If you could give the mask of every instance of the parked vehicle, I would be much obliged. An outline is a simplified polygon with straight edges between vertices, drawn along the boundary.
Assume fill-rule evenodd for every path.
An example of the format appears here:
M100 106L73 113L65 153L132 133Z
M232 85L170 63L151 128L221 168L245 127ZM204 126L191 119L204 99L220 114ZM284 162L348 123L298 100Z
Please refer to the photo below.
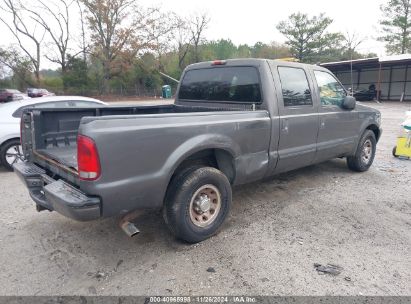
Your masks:
M354 97L359 101L371 101L375 99L376 97L376 91L372 91L363 89L364 90L359 90L354 92Z
M29 97L33 98L34 97L38 97L34 95L38 95L37 94L38 89L34 88L27 88L27 91L26 92Z
M353 93L351 88L349 88L349 90L356 99L358 101L372 101L376 99L377 97L377 93L376 86L373 84L371 84L368 88L368 89L361 88L353 91Z
M35 98L40 97L55 96L55 94L50 92L49 91L45 89L29 88L27 90L27 95L30 97Z
M17 100L20 100L27 99L27 95L26 97L24 94L17 90L13 89L0 89L0 103L9 102Z
M98 100L82 97L45 97L43 98L32 99L29 101L15 101L0 105L0 165L1 165L8 170L12 171L12 165L19 162L23 161L24 158L20 143L20 118L25 108L49 108L53 107L66 108L74 108L95 107L106 104Z
M68 217L82 221L122 215L121 226L128 235L138 234L138 228L129 221L136 209L162 209L166 224L177 237L189 242L199 242L214 234L228 215L232 198L232 186L256 181L283 172L341 157L346 157L349 169L366 172L373 162L377 143L380 136L380 113L376 110L356 103L330 71L321 67L296 63L256 59L231 60L200 63L188 66L182 76L174 105L117 107L90 109L37 109L25 111L22 117L22 139L24 155L29 161L15 165L15 171L28 188L38 210L54 210Z

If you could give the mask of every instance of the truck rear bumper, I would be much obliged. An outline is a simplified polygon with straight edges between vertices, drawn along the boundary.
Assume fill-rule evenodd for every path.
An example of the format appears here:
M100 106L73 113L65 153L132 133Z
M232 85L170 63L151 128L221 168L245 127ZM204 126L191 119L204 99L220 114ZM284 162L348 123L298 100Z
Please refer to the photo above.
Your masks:
M101 217L101 203L99 197L92 197L88 196L76 188L61 180L55 180L48 176L44 170L31 163L19 163L14 165L14 171L28 188L30 196L41 209L46 209L51 211L55 211L67 217L80 221L88 221L97 219Z

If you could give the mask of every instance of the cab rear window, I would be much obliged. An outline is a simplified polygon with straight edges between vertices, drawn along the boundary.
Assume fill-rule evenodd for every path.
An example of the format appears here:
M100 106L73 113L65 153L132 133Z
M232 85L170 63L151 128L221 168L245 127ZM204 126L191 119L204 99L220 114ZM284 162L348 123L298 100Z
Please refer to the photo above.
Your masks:
M261 98L260 83L258 71L255 67L215 67L213 68L190 70L186 72L181 84L178 97L181 100L219 102L248 103L261 103Z

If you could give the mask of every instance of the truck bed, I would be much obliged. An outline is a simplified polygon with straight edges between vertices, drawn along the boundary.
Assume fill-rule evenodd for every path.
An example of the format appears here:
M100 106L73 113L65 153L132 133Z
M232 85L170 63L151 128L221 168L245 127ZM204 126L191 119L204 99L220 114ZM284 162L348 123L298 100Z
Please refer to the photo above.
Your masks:
M95 118L109 115L108 119L120 119L131 116L135 118L137 116L148 115L189 113L231 111L251 111L251 105L240 105L237 107L221 107L185 106L171 104L173 105L143 106L127 106L115 107L111 106L100 108L62 109L38 109L30 110L32 113L34 132L32 156L32 161L46 167L58 174L63 172L60 170L56 170L55 166L58 165L63 169L67 169L72 173L77 172L77 151L76 142L80 121L85 117L92 121L94 116ZM53 167L48 164L49 160L53 162Z
M71 146L61 147L51 147L47 149L43 149L37 150L38 153L63 165L73 169L77 170L77 151L76 144L74 143L73 142Z

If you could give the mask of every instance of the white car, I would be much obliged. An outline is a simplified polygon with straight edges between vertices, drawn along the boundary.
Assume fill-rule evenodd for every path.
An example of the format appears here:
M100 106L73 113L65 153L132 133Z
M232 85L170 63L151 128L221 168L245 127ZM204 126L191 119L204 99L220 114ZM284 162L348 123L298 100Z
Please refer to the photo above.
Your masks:
M32 107L37 108L55 108L78 107L87 107L106 106L107 104L101 101L94 99L85 97L73 96L53 96L49 97L42 97L34 99L13 101L0 105L0 164L8 170L13 171L13 164L24 160L20 143L20 118L23 111L26 108Z

